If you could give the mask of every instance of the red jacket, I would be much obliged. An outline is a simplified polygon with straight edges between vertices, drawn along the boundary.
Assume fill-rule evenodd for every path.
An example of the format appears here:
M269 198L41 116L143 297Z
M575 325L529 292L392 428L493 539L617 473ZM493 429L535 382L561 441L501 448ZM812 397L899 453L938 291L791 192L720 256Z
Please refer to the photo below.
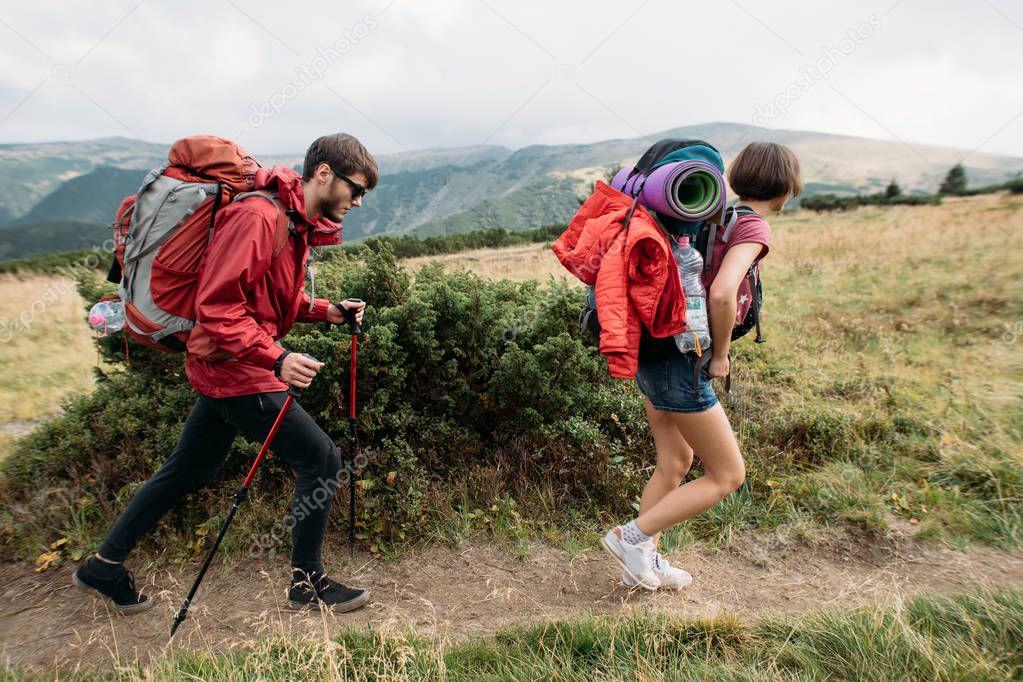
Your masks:
M644 325L654 338L667 337L685 330L685 301L668 239L645 208L637 206L626 232L621 229L633 199L598 180L593 193L580 208L566 230L551 247L559 261L585 284L595 285L595 298L601 329L599 349L606 356L611 376L632 379L637 371L640 336Z
M195 391L217 398L286 390L287 386L273 375L273 366L284 349L276 342L289 332L294 322L326 321L329 301L316 298L310 311L311 298L303 291L310 246L341 244L340 225L321 218L315 225L308 220L300 175L288 168L277 166L257 171L255 189L278 193L281 201L289 211L296 234L290 235L281 253L273 255L274 239L278 218L277 208L267 200L253 196L218 210L213 236L200 264L196 304L196 325L190 333L187 345L186 374Z

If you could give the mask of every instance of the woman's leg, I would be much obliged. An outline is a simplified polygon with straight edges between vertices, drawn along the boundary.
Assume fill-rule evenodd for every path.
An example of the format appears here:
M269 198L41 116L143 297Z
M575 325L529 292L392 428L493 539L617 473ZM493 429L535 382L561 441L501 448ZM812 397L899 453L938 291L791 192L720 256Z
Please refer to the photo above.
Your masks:
M647 416L654 440L657 454L655 469L641 496L640 503L640 514L647 512L669 493L678 488L691 467L693 459L693 450L683 437L675 421L672 417L673 413L656 410L648 399L645 404Z
M739 487L745 479L745 468L736 439L720 403L703 412L691 413L658 412L647 402L648 413L656 412L650 424L655 431L655 443L658 431L670 443L671 439L664 424L670 423L674 425L684 442L690 444L704 465L704 475L666 493L648 509L642 509L635 523L646 535L654 535L686 519L691 518L712 507ZM661 449L658 442L659 461Z

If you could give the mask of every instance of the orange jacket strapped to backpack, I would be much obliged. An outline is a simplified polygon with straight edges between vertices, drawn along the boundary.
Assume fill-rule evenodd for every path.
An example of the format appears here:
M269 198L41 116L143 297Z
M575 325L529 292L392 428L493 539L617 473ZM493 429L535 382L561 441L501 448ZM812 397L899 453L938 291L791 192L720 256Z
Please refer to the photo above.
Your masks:
M593 192L579 210L566 230L552 246L552 250L563 265L585 284L595 285L595 299L601 326L599 349L605 355L611 375L617 378L633 379L637 370L640 339L644 325L654 338L668 337L685 330L685 300L668 240L647 210L637 205L626 230L622 229L634 200L598 180Z

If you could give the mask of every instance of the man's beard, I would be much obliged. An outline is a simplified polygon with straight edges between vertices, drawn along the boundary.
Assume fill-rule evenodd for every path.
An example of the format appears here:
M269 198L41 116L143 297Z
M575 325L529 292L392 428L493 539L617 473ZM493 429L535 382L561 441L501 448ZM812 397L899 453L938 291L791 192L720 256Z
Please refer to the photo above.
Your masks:
M322 216L327 220L331 222L337 223L341 223L343 219L343 214L337 215L333 211L324 209L322 212Z
M337 200L332 200L330 203L321 207L321 215L328 220L335 223L341 223L343 219L344 215L340 206L343 201Z

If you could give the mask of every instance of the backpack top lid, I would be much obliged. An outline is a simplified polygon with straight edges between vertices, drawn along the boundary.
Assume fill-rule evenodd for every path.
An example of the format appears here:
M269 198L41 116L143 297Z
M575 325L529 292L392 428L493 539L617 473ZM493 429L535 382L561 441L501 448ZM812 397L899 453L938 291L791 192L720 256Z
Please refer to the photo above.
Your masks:
M232 141L212 135L198 135L177 140L170 148L168 159L171 166L190 171L201 179L218 181L232 193L252 190L256 172L261 167L257 160L246 150ZM179 172L170 175L178 176L183 174ZM178 179L192 179L185 176Z
M639 159L630 175L648 175L655 169L666 164L680 161L701 160L714 165L719 171L724 172L724 163L718 149L708 142L700 139L687 139L665 138L650 146ZM657 212L657 217L669 234L677 237L682 235L695 236L703 221L693 223Z
M715 165L720 171L724 173L724 164L719 151L711 144L703 140L695 139L680 139L666 138L657 142L647 149L635 165L635 173L646 175L656 168L677 161L699 159Z

